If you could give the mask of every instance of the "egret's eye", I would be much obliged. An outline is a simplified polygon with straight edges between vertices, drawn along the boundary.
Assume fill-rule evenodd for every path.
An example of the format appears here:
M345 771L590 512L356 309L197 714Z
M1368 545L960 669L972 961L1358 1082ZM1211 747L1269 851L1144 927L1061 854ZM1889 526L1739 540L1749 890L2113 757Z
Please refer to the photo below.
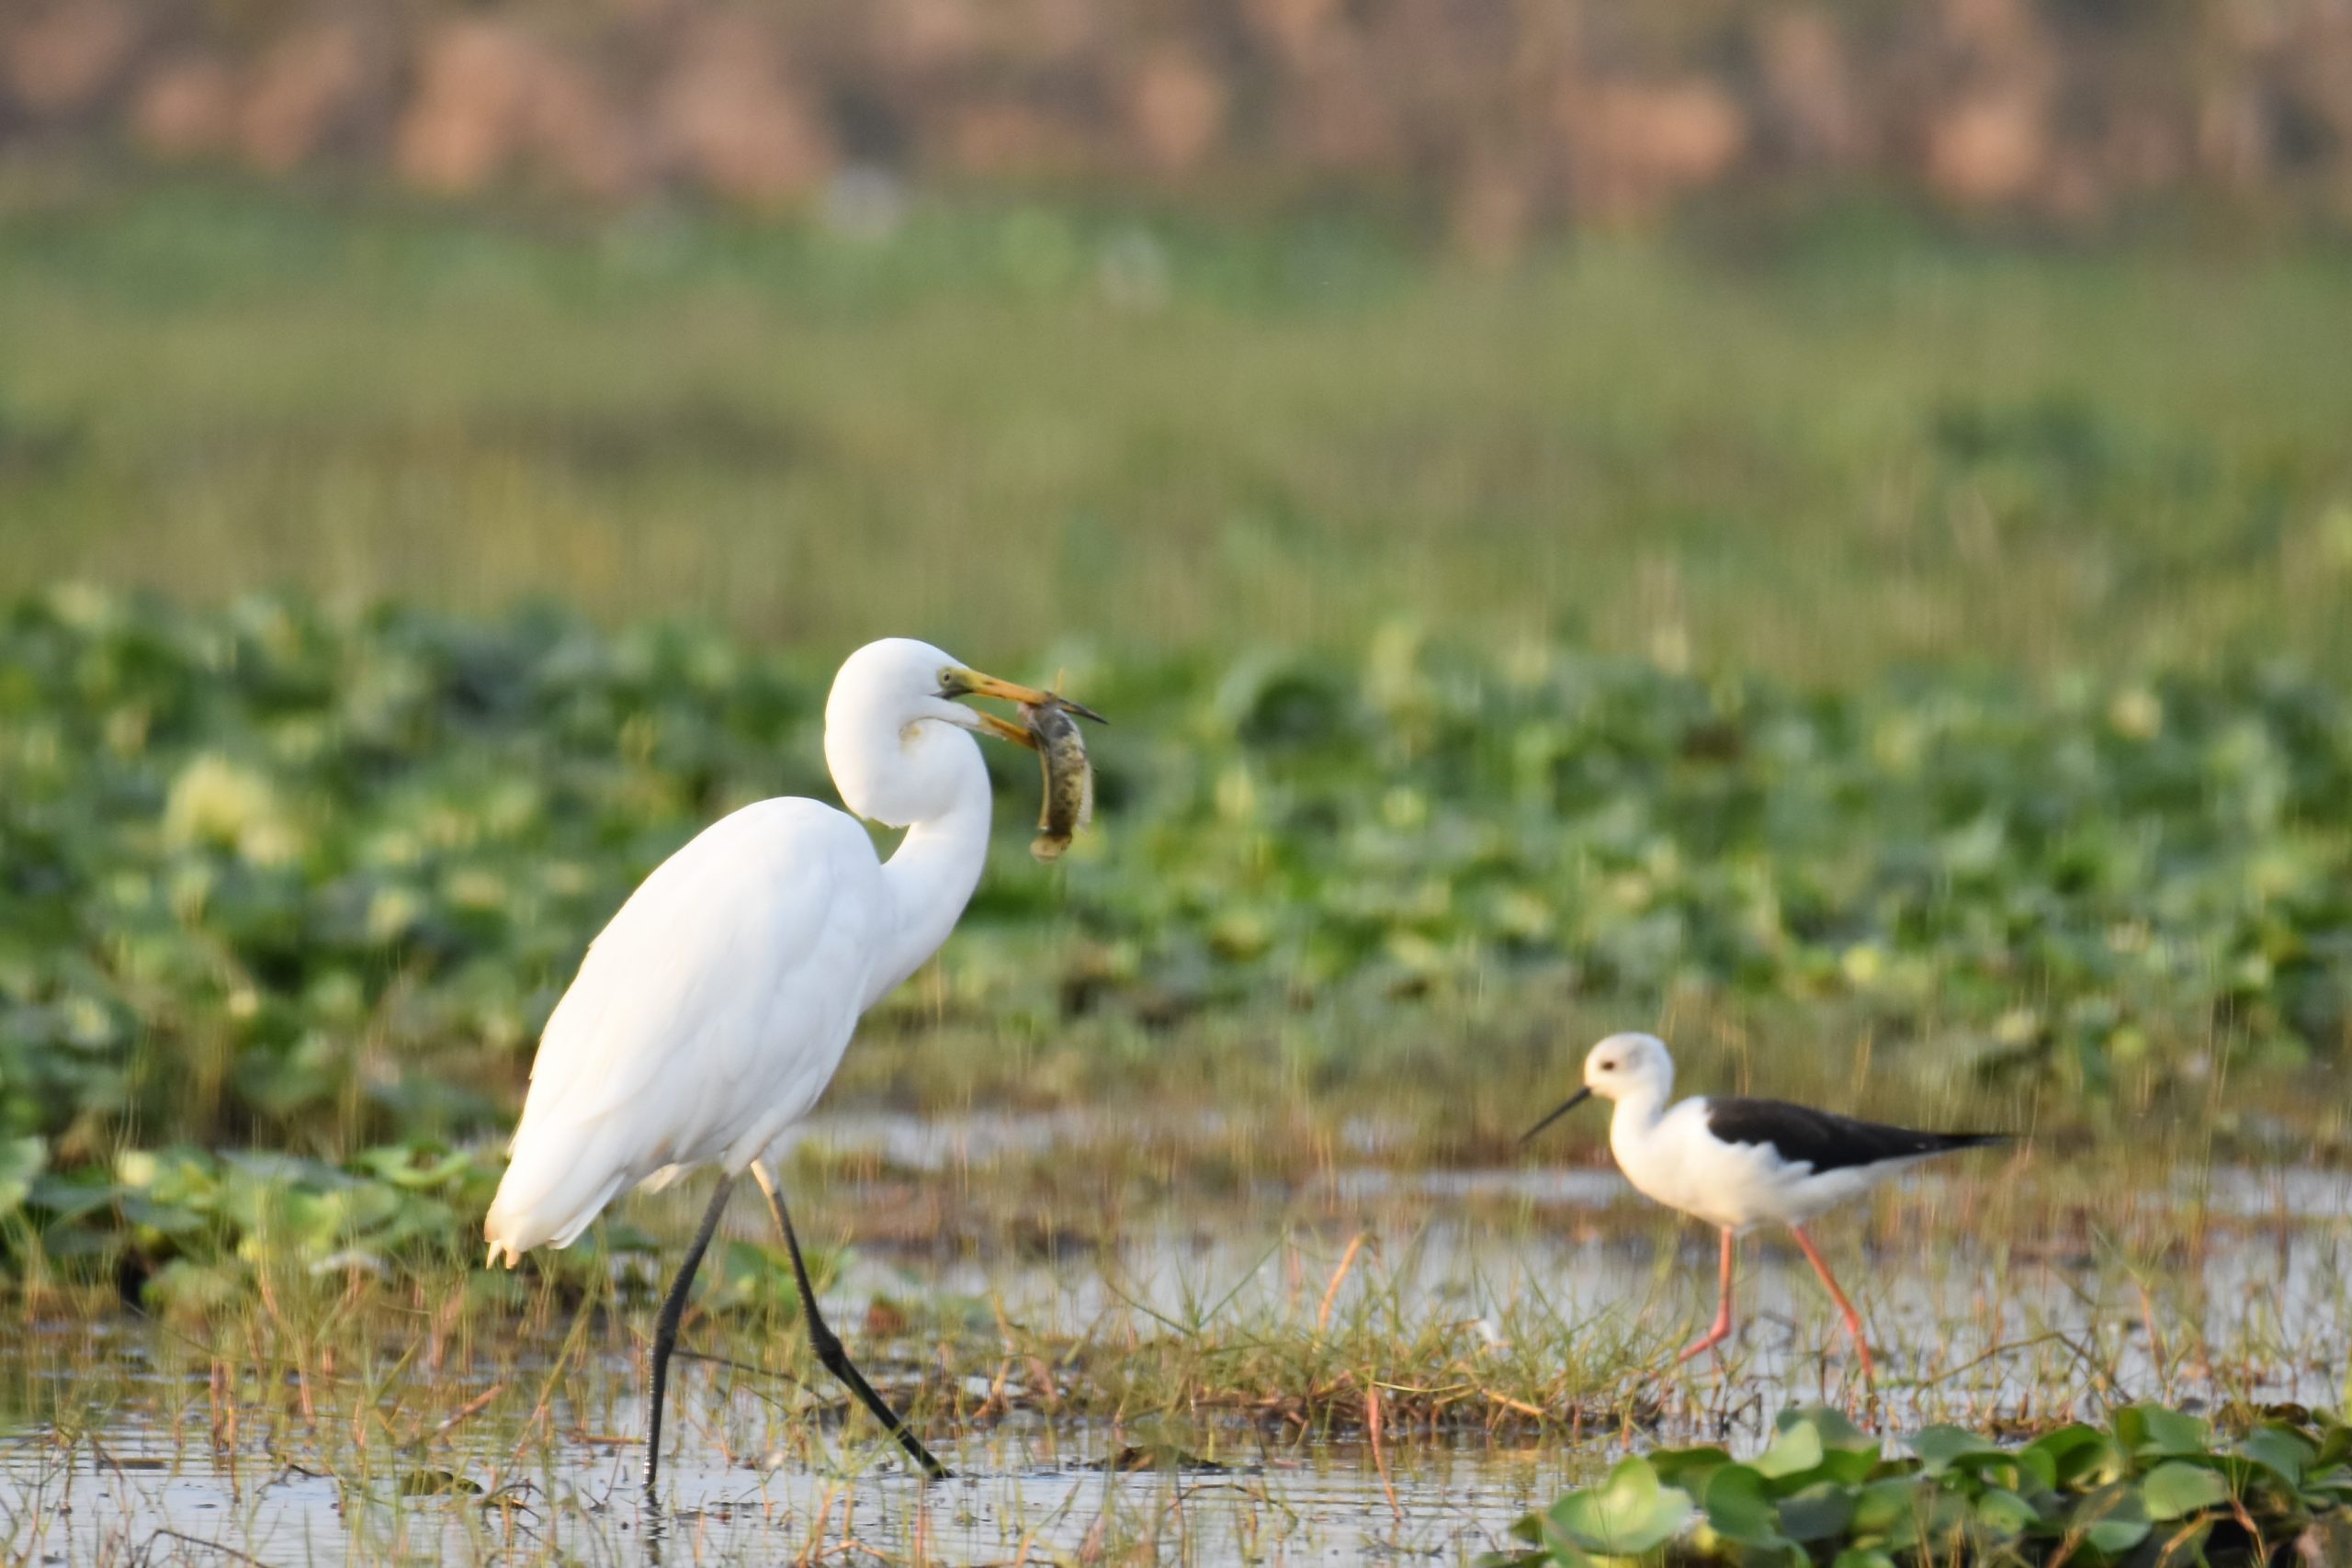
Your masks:
M1598 1064L1599 1070L1605 1072L1616 1070L1616 1063L1612 1060L1605 1060Z

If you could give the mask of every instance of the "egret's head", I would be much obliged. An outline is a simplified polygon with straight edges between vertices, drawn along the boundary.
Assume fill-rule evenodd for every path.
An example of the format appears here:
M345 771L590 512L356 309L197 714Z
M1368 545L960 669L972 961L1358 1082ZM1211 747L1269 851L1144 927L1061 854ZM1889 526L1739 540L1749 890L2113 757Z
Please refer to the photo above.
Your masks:
M988 696L1023 704L1057 700L1049 693L975 671L936 647L914 639L888 637L859 649L841 666L831 689L825 715L825 750L829 768L846 805L859 816L891 826L904 826L938 816L953 805L979 760L970 736L976 732L1034 747L1026 727L962 704L963 696Z
M1613 1101L1636 1097L1664 1099L1672 1091L1673 1065L1666 1044L1654 1035L1636 1032L1609 1035L1590 1049L1584 1063L1583 1088L1523 1135L1523 1143L1587 1099L1597 1096Z

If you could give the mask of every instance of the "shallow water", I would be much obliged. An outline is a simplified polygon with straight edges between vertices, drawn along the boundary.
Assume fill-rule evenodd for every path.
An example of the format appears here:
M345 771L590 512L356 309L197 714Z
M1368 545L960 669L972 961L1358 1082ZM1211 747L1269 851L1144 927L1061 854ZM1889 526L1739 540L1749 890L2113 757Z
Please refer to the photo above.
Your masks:
M1329 1445L1301 1454L1236 1455L1217 1467L1119 1473L1103 1469L1107 1434L1083 1429L1043 1436L1003 1432L957 1447L956 1477L925 1484L887 1461L856 1470L717 1463L687 1444L665 1472L666 1517L656 1517L640 1499L636 1450L573 1444L559 1447L538 1476L513 1482L497 1495L399 1496L396 1476L369 1489L292 1468L256 1467L238 1486L160 1433L120 1432L102 1461L84 1451L71 1462L9 1455L6 1501L20 1562L129 1561L135 1548L153 1547L153 1562L203 1557L200 1540L277 1563L559 1556L568 1561L775 1562L834 1549L959 1563L1040 1560L1096 1547L1116 1560L1139 1554L1178 1561L1358 1562L1387 1554L1464 1562L1501 1544L1511 1520L1555 1497L1579 1472L1564 1450L1456 1452L1424 1446L1392 1457L1395 1509L1361 1445Z
M592 1358L557 1377L552 1345L532 1360L553 1408L533 1422L517 1394L405 1454L348 1439L339 1423L368 1420L365 1401L296 1421L284 1389L249 1392L244 1436L216 1432L157 1325L128 1316L29 1331L94 1338L125 1386L69 1445L46 1429L17 1430L0 1454L0 1550L28 1562L900 1560L995 1563L1082 1553L1114 1561L1341 1562L1400 1557L1462 1562L1503 1544L1510 1522L1602 1467L1634 1439L1615 1433L1578 1442L1476 1429L1391 1433L1379 1463L1359 1432L1311 1443L1238 1422L1059 1420L1023 1408L986 1425L927 1433L958 1476L927 1486L910 1476L863 1418L844 1427L829 1389L820 1415L771 1376L683 1360L664 1470L667 1517L647 1511L637 1485L642 1410L628 1357ZM1040 1258L1005 1248L861 1239L828 1290L828 1315L852 1329L876 1298L973 1303L973 1311L1100 1343L1182 1325L1312 1323L1353 1235L1372 1235L1332 1297L1334 1308L1447 1325L1478 1354L1510 1355L1514 1337L1611 1334L1654 1351L1659 1423L1639 1443L1706 1438L1751 1448L1787 1404L1860 1398L1838 1324L1798 1254L1767 1236L1743 1244L1739 1333L1728 1361L1673 1369L1671 1348L1713 1310L1713 1238L1640 1206L1611 1172L1589 1168L1396 1171L1372 1166L1327 1171L1307 1189L1228 1205L1178 1201L1123 1222L1115 1242ZM1883 1375L1875 1419L1892 1435L1936 1419L2038 1419L2141 1397L2336 1403L2344 1385L2344 1325L2352 1322L2352 1180L2331 1171L2229 1168L2196 1173L2139 1201L2159 1213L2134 1249L2093 1228L2042 1238L1973 1235L1967 1192L1923 1177L1903 1201L1917 1224L1872 1247L1823 1226L1829 1255L1869 1318ZM1087 1128L991 1122L944 1128L871 1118L823 1129L839 1145L868 1140L899 1168L934 1169L1087 1136ZM885 1387L904 1387L924 1371L850 1332L854 1351ZM854 1235L862 1203L889 1201L844 1181L822 1196ZM1125 1473L1104 1461L1139 1447L1162 1467ZM490 1391L458 1378L437 1394L447 1409ZM705 1319L687 1342L725 1354L720 1329ZM732 1227L752 1236L759 1212L747 1201Z

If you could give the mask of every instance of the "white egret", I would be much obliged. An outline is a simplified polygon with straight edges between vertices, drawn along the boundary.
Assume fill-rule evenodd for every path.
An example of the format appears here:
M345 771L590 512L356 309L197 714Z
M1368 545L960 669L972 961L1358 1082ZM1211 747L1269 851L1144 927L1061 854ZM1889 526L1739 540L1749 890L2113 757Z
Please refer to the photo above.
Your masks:
M652 1347L645 1480L655 1484L668 1366L690 1286L737 1179L748 1167L764 1194L787 1248L815 1353L929 1474L946 1471L861 1375L820 1315L771 1156L782 1134L809 1111L835 1072L861 1015L927 961L951 931L981 874L991 826L991 791L975 733L1034 746L1027 728L956 702L972 694L1033 705L1060 698L978 672L922 641L890 638L858 649L839 670L825 706L824 754L850 814L805 797L762 800L719 819L652 871L595 940L544 1029L507 1168L484 1223L492 1263L573 1241L615 1197L639 1185L659 1187L702 1165L718 1165L722 1177L658 1314ZM909 830L886 863L857 817Z
M1866 1380L1875 1376L1862 1322L1803 1228L1803 1222L1861 1193L1890 1175L1939 1154L2005 1141L2004 1134L1924 1132L1868 1122L1778 1100L1696 1096L1668 1108L1675 1068L1665 1043L1647 1033L1619 1033L1599 1042L1586 1057L1583 1088L1522 1136L1531 1139L1575 1106L1595 1095L1614 1101L1610 1134L1611 1150L1623 1175L1643 1195L1721 1228L1719 1313L1710 1332L1679 1353L1679 1361L1689 1359L1722 1343L1731 1334L1734 1251L1736 1235L1759 1223L1784 1223L1835 1301L1858 1349Z

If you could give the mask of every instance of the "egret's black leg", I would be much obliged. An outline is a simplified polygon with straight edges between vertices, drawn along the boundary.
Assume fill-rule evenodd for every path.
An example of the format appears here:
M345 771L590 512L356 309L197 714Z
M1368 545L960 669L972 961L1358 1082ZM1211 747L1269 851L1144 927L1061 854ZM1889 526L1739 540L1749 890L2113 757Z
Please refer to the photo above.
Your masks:
M736 1178L722 1177L660 1310L655 1325L650 1386L650 1409L644 1484L650 1496L654 1492L661 1450L661 1436L669 1363L675 1346L680 1322L695 1275L722 1215Z
M752 1168L786 1240L812 1348L822 1364L879 1420L928 1477L944 1478L953 1473L933 1456L861 1374L820 1314L797 1238L775 1179L763 1163L754 1161Z

